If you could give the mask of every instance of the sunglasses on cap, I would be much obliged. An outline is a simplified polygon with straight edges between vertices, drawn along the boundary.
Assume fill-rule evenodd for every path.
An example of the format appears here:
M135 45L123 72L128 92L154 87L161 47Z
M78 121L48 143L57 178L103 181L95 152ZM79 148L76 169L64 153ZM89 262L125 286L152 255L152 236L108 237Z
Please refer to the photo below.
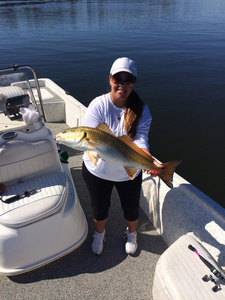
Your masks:
M115 84L123 84L121 83L125 84L130 87L134 86L135 82L135 78L130 76L125 78L124 80L120 75L112 75L111 78L112 78L112 82Z

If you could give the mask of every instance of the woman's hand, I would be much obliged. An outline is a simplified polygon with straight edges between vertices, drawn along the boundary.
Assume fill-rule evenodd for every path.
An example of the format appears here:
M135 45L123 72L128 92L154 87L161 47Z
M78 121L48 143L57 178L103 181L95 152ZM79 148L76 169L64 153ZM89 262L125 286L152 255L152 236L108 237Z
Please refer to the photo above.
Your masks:
M156 170L151 170L143 169L143 173L147 172L147 174L151 175L153 177L157 177L158 175L158 171ZM156 167L160 168L164 168L164 166L156 161L155 159L153 162L153 163ZM142 150L151 156L150 151L149 153L148 149L143 149L142 147Z

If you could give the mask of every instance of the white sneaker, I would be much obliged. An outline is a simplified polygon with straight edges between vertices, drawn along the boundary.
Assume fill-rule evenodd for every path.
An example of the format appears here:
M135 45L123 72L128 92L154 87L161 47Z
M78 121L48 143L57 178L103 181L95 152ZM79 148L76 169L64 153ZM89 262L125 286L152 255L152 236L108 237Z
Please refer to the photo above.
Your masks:
M96 254L100 255L102 253L103 249L103 241L107 240L106 239L105 236L106 232L104 228L103 234L102 232L101 234L96 231L95 230L94 236L93 234L94 239L91 245L92 251Z
M135 231L131 233L129 231L127 227L125 234L126 232L127 241L125 245L125 250L127 254L134 254L136 252L138 244L137 246L137 232Z

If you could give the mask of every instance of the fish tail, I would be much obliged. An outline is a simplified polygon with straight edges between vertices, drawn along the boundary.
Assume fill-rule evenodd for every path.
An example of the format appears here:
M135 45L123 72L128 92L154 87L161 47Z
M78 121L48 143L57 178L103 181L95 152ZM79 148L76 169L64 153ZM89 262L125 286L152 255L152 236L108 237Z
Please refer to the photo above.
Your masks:
M181 162L182 161L175 160L177 161L166 162L168 163L163 163L164 169L164 171L163 172L159 174L159 176L164 182L168 187L173 188L173 183L172 185L173 179L173 174L176 168Z

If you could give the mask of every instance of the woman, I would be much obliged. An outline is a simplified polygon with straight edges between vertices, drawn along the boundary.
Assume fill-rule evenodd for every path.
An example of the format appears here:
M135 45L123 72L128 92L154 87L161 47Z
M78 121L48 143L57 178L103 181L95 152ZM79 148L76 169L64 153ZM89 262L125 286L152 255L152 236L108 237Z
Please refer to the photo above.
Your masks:
M109 81L111 88L110 92L94 99L90 104L87 110L84 121L84 126L92 127L96 128L100 123L106 123L109 127L115 136L128 135L133 141L136 144L146 152L149 153L148 146L148 134L151 122L151 116L148 108L133 89L137 78L137 70L134 61L126 57L116 59L110 70ZM139 204L142 179L142 173L140 169L133 181L130 179L123 166L104 161L100 159L97 166L91 163L86 152L83 156L84 161L82 169L83 176L90 194L94 221L96 230L93 237L92 250L95 254L101 254L103 249L103 243L106 233L105 226L107 222L111 195L114 185L119 193L122 208L127 226L126 232L127 236L127 241L125 247L126 254L134 254L137 248L137 228L139 213ZM157 171L147 171L155 176ZM163 167L156 162L153 162L158 166Z

